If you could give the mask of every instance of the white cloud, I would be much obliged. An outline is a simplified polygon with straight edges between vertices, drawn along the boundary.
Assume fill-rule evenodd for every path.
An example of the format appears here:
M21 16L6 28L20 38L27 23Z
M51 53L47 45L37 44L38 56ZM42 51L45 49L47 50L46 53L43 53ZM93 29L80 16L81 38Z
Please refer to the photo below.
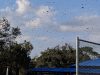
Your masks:
M73 26L75 27L68 25L69 26L65 25L62 25L58 28L60 28L60 31L65 32L75 32L82 31L82 27L77 27Z
M55 14L55 10L54 12L53 7L45 5L37 6L37 7L33 9L31 6L31 2L28 0L16 0L16 7L7 7L3 9L0 10L0 12L2 16L6 16L6 17L10 22L11 20L11 25L16 25L16 24L20 26L21 27L20 25L22 25L27 28L27 27L34 28L41 27L42 26L49 25L55 23L54 20L55 16L54 18Z
M63 32L74 32L72 31L77 32L85 32L83 31L92 32L90 33L98 32L100 29L100 24L99 26L100 22L99 19L100 21L100 16L98 15L84 15L82 16L78 16L74 18L74 19L69 22L67 22L63 25L61 25L59 26L59 30Z
M26 21L26 26L35 28L38 27L45 25L53 24L54 23L53 19L54 21L55 12L54 12L52 7L46 6L41 6L34 11L34 12L36 15L36 17L32 20Z
M80 21L88 21L93 20L99 18L100 18L98 15L83 15L81 16L76 16L75 18Z
M3 12L8 12L8 13L12 12L12 9L9 7L4 8L6 9L1 9L0 11Z
M29 27L35 28L40 26L41 22L40 18L36 18L35 20L31 20L27 22L26 21L26 26Z
M79 23L80 21L84 27L85 28L87 28L87 31L94 34L94 33L98 33L99 30L100 32L100 24L99 26L100 22L99 19L100 21L100 16L98 15L93 14L95 15L82 16L77 17L76 19Z
M30 9L30 2L27 0L16 0L17 7L16 11L21 14L22 14L26 12Z
M43 17L41 18L46 17L44 18L48 17L50 18L50 17L54 16L55 13L54 12L52 7L46 6L41 6L35 11L37 12L35 12L38 17Z

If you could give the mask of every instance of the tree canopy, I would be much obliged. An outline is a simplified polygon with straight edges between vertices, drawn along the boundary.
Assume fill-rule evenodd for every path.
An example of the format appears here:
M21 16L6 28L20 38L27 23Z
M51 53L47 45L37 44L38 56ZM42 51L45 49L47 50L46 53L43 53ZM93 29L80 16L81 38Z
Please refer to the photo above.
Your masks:
M28 68L28 65L30 61L31 60L29 55L31 51L33 48L31 43L26 41L26 39L23 43L19 43L15 40L20 34L21 36L20 28L18 27L11 27L7 19L5 18L4 18L0 20L0 75L5 75L7 66L9 67L10 71L10 75L19 75L19 69L22 68Z
M71 48L73 47L67 44L66 44L62 46L59 46L59 45L53 48L46 48L48 49L40 53L42 54L38 57L33 58L33 61L32 59L34 67L49 67L50 68L55 67L59 67L57 68L62 67L69 67L73 64L75 64L76 56L76 52L74 48ZM90 47L83 47L79 49L79 62L91 59L91 55L95 57L97 57L99 54L92 50L94 49Z

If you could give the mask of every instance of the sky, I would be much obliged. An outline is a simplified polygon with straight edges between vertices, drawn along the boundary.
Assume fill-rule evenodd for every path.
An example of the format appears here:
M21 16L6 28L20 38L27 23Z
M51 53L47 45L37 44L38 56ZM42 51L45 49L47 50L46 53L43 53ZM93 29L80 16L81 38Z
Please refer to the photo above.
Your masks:
M19 42L24 42L22 41L27 40L31 42L34 48L31 53L30 56L32 57L40 55L41 51L43 51L47 49L48 47L50 48L54 47L58 45L62 45L65 43L67 43L73 46L75 46L75 40L78 35L81 39L83 39L99 43L100 41L100 21L100 0L0 0L0 18L5 17L7 18L12 27L20 27L22 34L21 36L17 37L17 39L15 39Z

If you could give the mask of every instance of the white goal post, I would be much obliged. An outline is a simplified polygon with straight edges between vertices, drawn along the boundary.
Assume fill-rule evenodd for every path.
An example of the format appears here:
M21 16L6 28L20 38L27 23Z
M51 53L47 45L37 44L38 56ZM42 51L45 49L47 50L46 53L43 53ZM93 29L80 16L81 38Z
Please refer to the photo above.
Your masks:
M80 41L83 42L88 43L94 45L99 45L100 47L100 44L98 43L93 42L81 39L78 37L76 39L76 75L79 75L79 51L80 45Z

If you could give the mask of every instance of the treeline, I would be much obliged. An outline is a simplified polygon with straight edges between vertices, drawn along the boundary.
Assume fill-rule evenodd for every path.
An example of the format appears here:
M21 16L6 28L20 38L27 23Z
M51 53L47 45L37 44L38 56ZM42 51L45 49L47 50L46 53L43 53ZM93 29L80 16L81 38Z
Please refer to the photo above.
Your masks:
M75 48L74 48L71 46L67 44L66 44L62 46L59 46L59 45L53 48L46 48L48 49L44 51L40 53L42 54L41 55L32 59L31 64L32 65L34 65L30 67L43 67L56 68L60 68L58 67L62 68L65 67L63 68L68 67L69 67L73 64L75 64L76 58L76 52ZM87 46L79 48L79 62L85 61L91 59L99 58L100 56L97 52L94 51L92 47L85 47Z

